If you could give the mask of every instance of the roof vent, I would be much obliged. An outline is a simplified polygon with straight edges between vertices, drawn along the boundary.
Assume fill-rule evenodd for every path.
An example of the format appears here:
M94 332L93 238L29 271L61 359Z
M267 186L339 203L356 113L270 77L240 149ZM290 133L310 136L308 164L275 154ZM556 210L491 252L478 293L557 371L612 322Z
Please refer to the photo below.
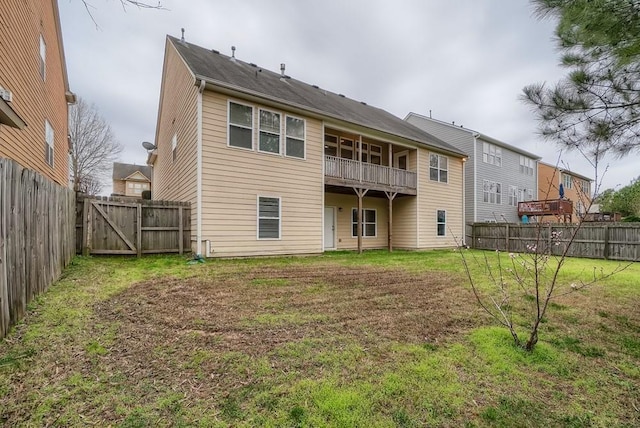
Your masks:
M368 104L366 102L362 101L361 100L361 104L366 106Z
M181 28L181 34L182 32L181 38L181 42L183 42L184 44L185 40L185 36L184 38L185 30L184 28Z
M313 88L319 89L319 86L315 85L312 85Z
M236 61L235 55L236 47L234 46L231 47L232 53L232 58L231 56L230 60L235 61Z
M286 65L283 63L280 64L281 77L285 78L285 71Z
M345 95L341 94L338 94L339 97L345 98Z
M216 54L220 54L221 53L217 50L213 49L211 49L211 52Z

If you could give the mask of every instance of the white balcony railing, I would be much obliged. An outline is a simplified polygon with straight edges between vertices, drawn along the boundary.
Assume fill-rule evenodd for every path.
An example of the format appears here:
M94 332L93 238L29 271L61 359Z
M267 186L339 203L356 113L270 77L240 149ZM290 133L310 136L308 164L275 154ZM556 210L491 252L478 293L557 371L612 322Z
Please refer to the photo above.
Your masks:
M325 176L364 183L378 184L396 187L401 187L417 189L417 175L415 172L384 166L356 161L348 159L325 155Z

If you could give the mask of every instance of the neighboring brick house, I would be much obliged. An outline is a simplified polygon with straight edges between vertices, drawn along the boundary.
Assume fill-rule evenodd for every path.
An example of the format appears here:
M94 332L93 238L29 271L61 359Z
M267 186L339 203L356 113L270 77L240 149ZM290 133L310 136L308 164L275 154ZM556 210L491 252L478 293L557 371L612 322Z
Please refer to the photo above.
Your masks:
M537 196L537 163L540 157L481 133L467 128L420 115L415 113L409 113L405 120L414 125L467 153L469 158L465 165L465 217L467 223L482 222L508 222L515 223L519 221L518 210L518 202L534 200Z
M126 196L130 197L141 198L143 191L151 190L152 170L151 166L143 166L139 165L114 162L113 167L113 185L112 196Z
M210 257L319 253L326 250L398 247L412 249L454 247L463 230L463 165L466 155L460 150L380 109L287 76L282 65L279 73L167 36L154 152L147 159L153 166L154 198L191 202L193 251Z
M539 200L552 200L560 198L560 184L562 184L565 200L572 202L573 208L571 219L572 222L576 222L585 215L591 204L592 194L591 184L593 180L587 177L569 170L539 161L538 166L538 189L537 196ZM548 222L562 221L561 217L545 216L539 220Z
M27 168L35 170L52 180L64 186L69 186L68 104L75 102L75 95L69 91L57 0L0 0L0 156L12 159Z

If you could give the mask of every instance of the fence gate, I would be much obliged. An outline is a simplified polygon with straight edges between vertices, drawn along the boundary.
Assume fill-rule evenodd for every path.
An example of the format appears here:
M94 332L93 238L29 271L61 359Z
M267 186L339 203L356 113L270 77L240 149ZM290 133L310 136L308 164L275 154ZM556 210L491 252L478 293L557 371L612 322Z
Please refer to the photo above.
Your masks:
M111 254L134 255L140 256L146 253L165 253L174 252L183 253L185 245L189 245L190 208L182 203L155 201L125 201L112 198L94 198L84 197L78 207L78 211L82 210L82 221L77 226L82 229L80 248L83 255L96 254Z

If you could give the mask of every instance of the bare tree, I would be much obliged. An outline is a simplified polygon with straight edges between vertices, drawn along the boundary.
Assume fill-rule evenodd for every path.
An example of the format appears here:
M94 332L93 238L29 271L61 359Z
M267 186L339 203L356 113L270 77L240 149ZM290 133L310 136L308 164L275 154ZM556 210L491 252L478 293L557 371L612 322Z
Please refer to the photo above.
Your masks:
M143 9L164 9L160 1L155 2L131 0L119 0L124 10L126 10L127 6L134 6ZM92 9L96 9L89 0L81 0L87 12L97 28L98 25L92 13Z
M122 150L122 146L115 139L110 127L99 113L95 105L89 105L83 99L79 98L77 104L71 107L69 117L69 130L71 165L71 174L74 185L74 190L94 194L99 192L102 187L102 182L106 179L114 161L116 161Z

